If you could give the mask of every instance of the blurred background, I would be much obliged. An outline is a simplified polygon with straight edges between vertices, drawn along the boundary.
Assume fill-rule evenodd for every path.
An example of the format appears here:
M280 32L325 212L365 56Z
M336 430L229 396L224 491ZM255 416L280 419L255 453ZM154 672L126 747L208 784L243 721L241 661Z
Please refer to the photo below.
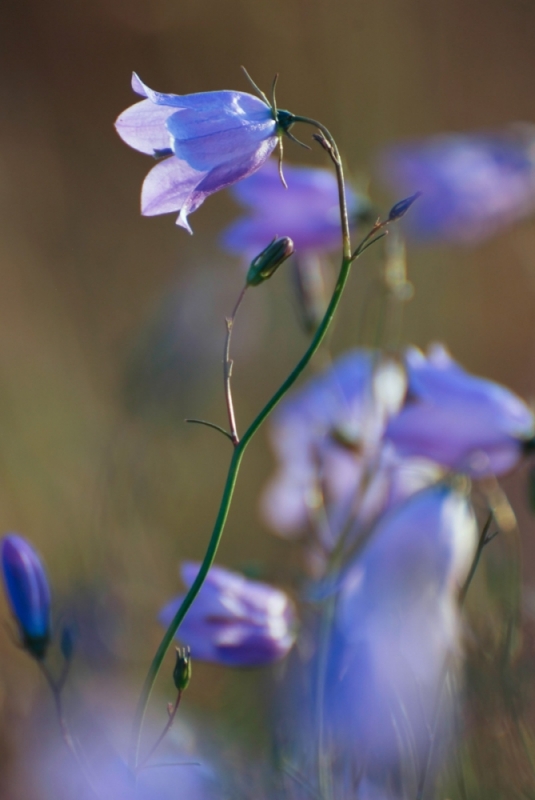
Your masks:
M244 65L264 89L279 71L279 105L324 121L335 135L355 183L368 189L375 205L384 211L398 198L387 195L374 177L377 148L400 139L446 131L493 129L514 121L535 122L535 4L530 0L181 0L2 0L0 12L0 529L20 531L38 547L48 565L58 615L76 615L81 635L68 702L75 717L83 707L118 707L126 719L161 632L155 620L159 607L180 589L177 567L182 558L200 559L209 537L230 455L228 443L214 432L183 423L192 415L225 424L221 371L224 322L243 283L243 265L218 249L218 235L238 211L227 192L215 196L191 217L194 236L175 226L173 216L142 218L139 212L140 184L153 162L123 145L112 126L116 116L137 99L129 89L132 69L159 91L181 93L230 88L249 91L239 65ZM505 383L528 400L535 395L535 222L532 218L477 246L409 247L408 270L416 295L407 310L404 339L422 345L441 339L468 369ZM235 402L242 430L299 356L308 341L297 324L284 270L267 285L249 294L235 329ZM0 782L1 797L42 797L36 782L18 763L43 719L55 736L51 703L34 667L3 633L0 639L0 744L5 765ZM297 568L284 545L265 530L258 513L258 495L272 467L264 431L249 450L218 561L288 586ZM264 675L197 665L184 712L231 727L237 741L252 749L263 744L260 691ZM355 344L367 270L381 255L371 251L354 272L331 345L335 354ZM525 474L508 480L507 487L521 523L527 592L535 577L535 523L527 511ZM288 142L285 153L291 162L326 164L322 151L309 154ZM170 695L172 658L154 702L163 715Z

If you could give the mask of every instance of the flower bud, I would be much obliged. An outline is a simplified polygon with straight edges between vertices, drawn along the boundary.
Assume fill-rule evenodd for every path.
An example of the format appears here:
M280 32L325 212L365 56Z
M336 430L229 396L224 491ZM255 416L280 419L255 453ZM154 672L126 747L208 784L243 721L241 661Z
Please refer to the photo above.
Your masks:
M258 285L271 277L276 270L285 260L291 256L294 251L294 245L292 240L288 237L275 238L251 263L247 275L246 280L247 286L254 286Z
M174 684L178 691L184 691L188 686L191 678L192 670L190 652L190 647L178 648L177 646L176 651L176 662L173 675Z
M414 202L423 194L420 190L414 194L396 203L391 209L389 213L388 220L390 222L398 219L405 215Z
M33 657L39 660L44 658L50 640L50 592L46 575L39 557L34 549L21 537L15 534L9 534L3 538L1 546L1 559L5 591L10 608L19 628L22 641L25 648Z

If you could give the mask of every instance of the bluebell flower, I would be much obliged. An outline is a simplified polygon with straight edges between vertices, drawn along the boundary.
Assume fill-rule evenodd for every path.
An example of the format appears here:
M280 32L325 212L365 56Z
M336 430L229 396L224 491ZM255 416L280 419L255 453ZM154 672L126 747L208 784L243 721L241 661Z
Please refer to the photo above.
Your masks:
M476 242L491 236L503 228L535 212L535 161L534 156L535 130L530 125L518 125L500 133L444 134L417 141L392 145L380 154L380 169L384 180L397 196L421 190L422 195L414 205L404 223L408 232L416 238L425 241L441 240L465 243Z
M336 604L325 687L326 741L331 742L332 756L347 759L371 781L393 786L409 774L417 781L426 766L432 739L435 734L433 770L442 753L455 692L452 686L460 654L460 623L457 598L473 558L478 535L475 516L465 495L445 485L436 485L418 493L383 518L376 527L367 545L344 574ZM416 786L405 786L401 796L416 796ZM439 703L447 668L448 686Z
M284 164L284 172L288 188L284 187L281 182L276 161L272 159L253 175L235 186L232 191L235 198L246 210L247 214L229 226L224 233L222 239L223 246L230 252L249 257L260 251L273 237L282 235L290 237L298 251L327 251L341 247L341 229L337 182L332 170ZM356 223L358 214L369 209L369 202L347 186L348 211L352 221Z
M281 747L297 764L316 759L321 740L324 770L328 770L333 797L394 800L416 796L421 774L429 767L429 784L440 765L448 740L461 652L461 628L457 597L472 562L477 538L476 518L464 493L438 483L417 493L385 515L373 529L365 545L342 570L336 593L327 598L322 621L305 623L299 641L288 663L289 669L280 700ZM448 669L447 687L438 703Z
M408 379L408 390L406 402L398 413L389 420L386 435L401 456L418 456L430 459L453 470L479 477L491 474L499 475L512 469L521 458L523 442L533 436L534 426L533 414L523 401L509 390L489 380L470 375L456 363L442 346L437 345L429 349L427 356L416 348L409 348L405 356Z
M262 506L265 519L275 531L288 537L300 535L306 529L312 529L320 539L322 549L330 551L348 522L367 524L388 508L439 477L441 468L422 458L399 458L392 447L384 444L384 431L389 419L395 416L403 404L406 391L406 377L403 364L368 350L355 350L339 358L331 368L285 399L273 415L270 427L270 437L279 462L278 471L264 492Z
M27 650L37 659L43 659L48 646L50 635L50 592L46 575L40 559L33 547L23 538L15 534L9 534L2 539L1 550L2 571L5 591L10 608L19 628L22 642Z
M145 99L125 110L116 121L116 129L123 140L138 151L158 157L168 156L151 170L144 181L141 199L142 213L147 216L179 211L177 223L191 232L187 216L197 209L208 196L249 176L261 167L275 148L284 126L275 119L275 112L262 100L250 94L233 91L206 92L187 95L164 94L151 90L134 73L132 81L132 89Z
M250 580L239 574L214 565L179 630L180 640L191 648L192 659L213 662L228 666L241 667L263 666L280 659L290 650L295 638L295 612L292 602L284 592L267 584ZM183 600L181 595L168 603L161 611L159 617L161 624L168 626ZM188 589L197 575L200 564L187 562L181 566L181 576Z

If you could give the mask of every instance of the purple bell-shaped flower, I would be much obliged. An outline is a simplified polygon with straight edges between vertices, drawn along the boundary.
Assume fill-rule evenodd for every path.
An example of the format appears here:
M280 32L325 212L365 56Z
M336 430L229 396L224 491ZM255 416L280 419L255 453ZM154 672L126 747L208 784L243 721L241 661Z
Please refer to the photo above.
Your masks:
M228 666L249 667L267 665L285 656L293 644L295 637L295 611L292 602L284 592L267 584L250 580L239 574L218 566L213 566L179 630L180 640L190 646L192 659L214 662ZM183 600L181 596L174 599L163 608L159 615L160 623L169 625ZM185 584L191 586L201 565L187 562L181 566L181 575Z
M249 176L262 166L276 146L285 124L275 119L275 111L262 100L248 93L229 91L206 92L187 95L164 94L151 90L133 73L132 89L145 99L128 108L120 115L115 124L117 132L126 143L141 152L158 157L168 156L151 170L144 181L141 200L142 213L149 216L179 211L177 223L191 232L187 216L197 209L208 196Z

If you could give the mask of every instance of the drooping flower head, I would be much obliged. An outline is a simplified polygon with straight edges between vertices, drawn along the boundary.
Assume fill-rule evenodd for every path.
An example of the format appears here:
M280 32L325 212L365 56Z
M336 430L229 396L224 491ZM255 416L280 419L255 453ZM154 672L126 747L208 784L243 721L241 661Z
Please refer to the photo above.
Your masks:
M15 534L9 534L4 537L1 544L1 558L4 587L10 608L19 628L21 639L26 649L37 659L43 659L48 646L50 635L50 592L46 575L40 559L33 547L23 538Z
M262 249L275 236L284 234L292 239L298 251L327 251L340 247L341 229L337 181L331 170L285 164L284 172L288 188L282 186L276 162L272 159L253 175L235 186L232 191L235 198L246 210L246 214L228 227L222 237L223 246L231 252L248 257ZM346 193L350 218L355 224L359 213L364 214L369 208L369 200L359 196L348 186Z
M250 580L239 574L218 566L213 566L179 630L179 638L190 647L193 659L213 662L228 666L246 667L267 665L283 657L290 650L295 638L295 611L292 603L284 592L267 584ZM164 625L169 625L183 600L182 595L169 603L160 611L159 620ZM188 589L198 574L200 564L187 562L181 566L181 576Z
M393 145L380 153L380 170L384 180L395 193L421 191L422 195L406 220L407 231L421 241L443 240L465 243L476 242L491 236L499 230L535 212L535 163L534 154L535 132L532 126L519 125L514 128L494 134L443 134L419 141Z
M177 223L191 232L187 216L197 209L209 195L249 176L261 167L274 149L282 132L290 127L292 115L287 112L278 112L261 99L247 93L232 91L205 92L187 95L164 94L151 90L133 73L132 89L145 99L125 110L116 121L116 129L125 142L141 152L158 157L167 157L150 171L143 184L141 201L142 213L147 216L179 211Z
M523 442L533 436L534 426L533 414L523 401L509 390L492 381L471 375L453 360L444 347L435 344L426 355L416 348L408 348L405 357L408 380L407 399L399 413L390 419L385 434L402 456L419 456L431 459L448 468L477 477L493 474L498 475L511 470L521 458Z

